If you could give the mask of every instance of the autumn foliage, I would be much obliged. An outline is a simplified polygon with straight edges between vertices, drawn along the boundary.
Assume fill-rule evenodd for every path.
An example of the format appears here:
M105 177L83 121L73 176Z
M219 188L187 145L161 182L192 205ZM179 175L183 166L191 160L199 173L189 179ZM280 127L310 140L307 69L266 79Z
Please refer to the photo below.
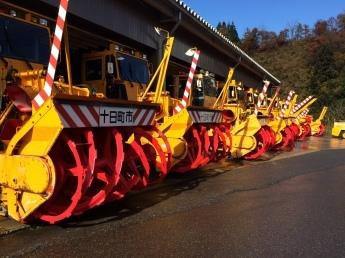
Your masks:
M327 20L319 20L311 28L307 25L299 23L294 24L283 30L278 33L257 28L247 29L240 43L240 47L252 56L262 65L282 81L282 87L284 93L293 88L303 96L313 94L318 97L318 101L313 107L312 113L318 114L322 106L326 105L330 107L327 119L329 124L336 120L345 120L345 13L341 13L336 17L332 17Z

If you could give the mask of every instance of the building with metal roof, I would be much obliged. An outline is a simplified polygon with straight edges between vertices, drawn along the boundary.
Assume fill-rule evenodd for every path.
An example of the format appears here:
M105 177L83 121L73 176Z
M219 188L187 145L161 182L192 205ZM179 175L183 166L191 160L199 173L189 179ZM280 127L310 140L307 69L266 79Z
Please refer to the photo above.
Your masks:
M146 53L153 64L157 64L162 54L162 40L155 34L154 27L158 26L170 32L176 38L171 61L173 72L189 67L190 59L184 54L186 50L192 47L196 47L201 50L201 57L198 65L200 69L207 70L215 74L220 81L226 77L229 67L239 63L234 77L248 86L261 87L263 78L269 80L276 85L281 83L278 79L223 35L215 28L182 1L178 0L133 0L129 1L119 0L70 0L70 6L68 20L69 25L89 33L77 39L81 44L90 45L95 41L90 35L99 35L136 48ZM6 0L6 2L16 4L48 17L55 18L57 13L58 0L38 0L32 1Z

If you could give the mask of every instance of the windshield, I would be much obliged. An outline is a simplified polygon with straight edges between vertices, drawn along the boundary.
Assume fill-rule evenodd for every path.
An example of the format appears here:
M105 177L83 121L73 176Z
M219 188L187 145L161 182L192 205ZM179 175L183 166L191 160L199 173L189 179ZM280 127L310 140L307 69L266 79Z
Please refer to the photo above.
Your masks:
M4 16L0 16L0 57L4 57L23 60L28 61L33 63L37 63L47 65L50 53L50 44L49 33L47 29L10 18Z
M140 59L127 55L121 54L123 55L117 55L118 65L119 63L120 76L122 80L123 80L145 84L149 83L149 76L147 62L144 60Z
M99 59L89 60L85 62L85 76L86 81L98 80L102 80L102 60L101 58Z
M210 76L205 76L204 79L204 83L205 95L208 96L213 97L217 97L217 87L216 82L214 78Z
M237 100L237 92L235 87L229 87L228 94L228 102L236 102Z

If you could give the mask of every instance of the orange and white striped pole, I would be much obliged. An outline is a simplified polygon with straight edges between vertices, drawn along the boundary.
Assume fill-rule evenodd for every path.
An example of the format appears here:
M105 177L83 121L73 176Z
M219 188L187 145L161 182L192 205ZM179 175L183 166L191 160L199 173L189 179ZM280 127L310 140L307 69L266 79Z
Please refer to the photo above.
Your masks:
M281 109L281 110L278 117L279 120L283 119L287 109L288 109L290 103L292 99L295 94L295 93L292 89L289 93L287 98L282 108Z
M309 112L309 109L304 110L301 114L298 115L297 119L301 119L306 117Z
M302 101L296 105L294 107L292 111L292 113L295 113L310 101L313 97L314 96L309 96Z
M262 81L264 82L263 88L261 93L259 94L258 99L257 106L256 104L254 112L256 116L258 113L258 109L260 108L264 101L265 97L265 96L267 93L268 88L270 84L271 83L267 80Z
M308 109L306 109L303 115L304 118L307 116L310 110Z
M191 92L192 84L198 61L199 60L200 52L199 50L195 50L194 53L190 69L183 96L182 101L181 101L175 106L174 110L174 114L176 114L178 113L185 108L186 108L187 104L188 104Z
M51 96L57 64L58 57L60 52L62 37L64 29L69 0L60 0L60 4L59 8L58 17L56 23L55 31L54 36L48 67L45 83L43 88L35 97L32 101L32 104L35 110L36 110Z

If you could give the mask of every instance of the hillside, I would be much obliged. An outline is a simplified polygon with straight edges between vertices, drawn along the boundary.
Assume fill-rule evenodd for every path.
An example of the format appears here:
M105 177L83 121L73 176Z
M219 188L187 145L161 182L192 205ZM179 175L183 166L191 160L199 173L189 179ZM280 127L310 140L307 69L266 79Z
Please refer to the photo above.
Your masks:
M243 38L239 40L237 36L236 28L233 22L227 24L224 22L219 23L217 28L229 38L240 45L249 54L269 71L280 79L282 83L282 92L285 96L289 90L294 89L300 96L305 97L309 95L313 95L317 97L319 101L312 105L311 112L314 116L318 115L323 106L329 106L329 111L326 118L328 124L332 124L334 120L345 120L345 13L341 13L336 17L331 17L326 20L318 20L312 28L305 24L297 23L277 33L256 28L246 30Z
M329 106L329 112L327 118L327 123L332 124L334 120L345 120L345 33L341 32L329 32L324 35L307 39L290 41L283 45L275 48L259 51L253 53L254 58L282 81L282 91L286 94L289 90L293 89L302 96L306 96L312 94L318 97L318 101L312 106L311 112L315 117L324 105Z
M254 53L253 58L257 61L262 65L269 71L276 76L282 81L282 92L287 93L289 90L293 89L302 94L307 94L305 88L309 83L310 77L308 62L309 54L305 42L295 41L297 42L291 42L278 48L273 49L261 52Z

